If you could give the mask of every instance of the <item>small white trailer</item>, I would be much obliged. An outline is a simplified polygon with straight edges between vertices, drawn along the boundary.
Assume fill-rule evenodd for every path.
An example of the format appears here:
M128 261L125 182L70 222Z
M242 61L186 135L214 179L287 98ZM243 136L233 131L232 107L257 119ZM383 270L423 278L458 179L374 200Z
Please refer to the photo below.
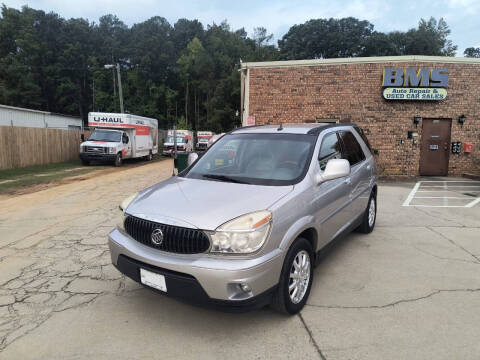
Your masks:
M123 159L144 157L150 161L153 155L158 153L158 122L156 119L143 117L131 114L90 112L88 116L88 123L89 127L94 129L87 141L83 142L80 146L80 157L83 163L87 165L92 161L109 161L114 162L115 166L121 166Z

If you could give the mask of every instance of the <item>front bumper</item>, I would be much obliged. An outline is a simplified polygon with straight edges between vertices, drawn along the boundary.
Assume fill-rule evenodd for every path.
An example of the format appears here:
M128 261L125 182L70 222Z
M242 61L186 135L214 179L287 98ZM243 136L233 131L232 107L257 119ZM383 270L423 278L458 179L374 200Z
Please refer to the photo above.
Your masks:
M170 149L166 150L164 150L166 149L162 150L162 154L165 156L173 156L174 152L174 151ZM177 150L177 154L184 153L188 152L187 151L183 150Z
M116 157L116 154L95 153L94 153L80 153L80 156L79 154L81 160L90 161L115 161Z
M214 256L203 254L190 255L166 253L146 246L133 239L117 227L109 235L109 245L112 262L120 271L134 280L140 282L139 272L142 267L165 276L167 287L167 295L201 305L211 305L222 308L239 309L248 309L262 306L270 302L272 293L278 283L285 253L278 249L270 253L254 258L235 258L218 255ZM247 293L241 291L239 284L248 284L252 290Z

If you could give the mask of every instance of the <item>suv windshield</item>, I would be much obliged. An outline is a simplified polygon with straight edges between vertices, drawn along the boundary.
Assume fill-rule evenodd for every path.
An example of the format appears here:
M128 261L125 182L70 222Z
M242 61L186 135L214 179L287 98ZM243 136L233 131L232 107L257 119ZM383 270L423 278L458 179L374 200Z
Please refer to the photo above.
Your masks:
M121 142L121 133L118 131L98 130L94 130L93 132L88 139L88 141L97 141L116 142Z
M189 169L181 175L190 178L261 185L290 185L299 182L306 174L317 136L298 134L233 134L224 136L219 140Z

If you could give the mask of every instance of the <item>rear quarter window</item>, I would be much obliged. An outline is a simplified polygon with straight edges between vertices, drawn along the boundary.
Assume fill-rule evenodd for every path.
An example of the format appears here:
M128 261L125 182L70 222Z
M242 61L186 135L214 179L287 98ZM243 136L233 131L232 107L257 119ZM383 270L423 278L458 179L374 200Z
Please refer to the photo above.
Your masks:
M355 137L352 132L348 131L340 131L339 134L342 141L343 146L342 151L342 158L348 160L351 166L361 162L366 158L360 145Z
M364 142L370 151L372 154L373 152L371 146L367 137L364 131L360 127L356 126L354 128L358 133L361 137Z

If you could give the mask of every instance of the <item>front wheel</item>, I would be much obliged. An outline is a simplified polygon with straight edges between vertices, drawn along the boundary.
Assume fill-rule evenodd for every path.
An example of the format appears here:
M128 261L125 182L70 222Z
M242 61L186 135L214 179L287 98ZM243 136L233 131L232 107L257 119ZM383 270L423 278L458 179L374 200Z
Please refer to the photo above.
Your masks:
M313 278L313 270L314 258L312 246L305 238L298 238L292 245L289 250L285 259L277 289L273 297L272 303L272 307L281 312L292 315L297 313L304 307L309 295Z
M114 163L115 167L120 167L122 164L122 157L121 153L118 153L115 159L115 162Z

